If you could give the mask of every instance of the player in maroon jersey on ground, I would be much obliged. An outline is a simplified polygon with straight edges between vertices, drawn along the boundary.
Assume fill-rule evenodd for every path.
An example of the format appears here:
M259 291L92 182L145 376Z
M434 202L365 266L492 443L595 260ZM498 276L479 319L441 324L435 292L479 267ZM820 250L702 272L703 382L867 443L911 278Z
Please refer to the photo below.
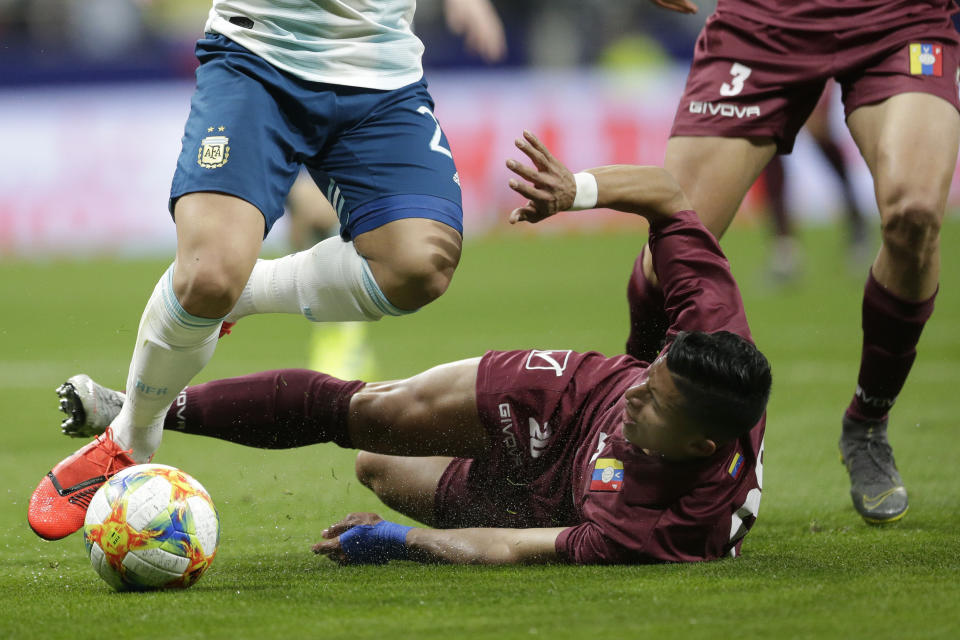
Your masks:
M825 82L833 77L841 87L847 124L874 178L883 241L867 278L862 309L863 347L855 393L842 419L841 452L851 478L851 495L856 510L869 523L893 522L905 514L909 502L887 438L888 414L909 373L922 329L932 312L939 279L939 230L957 157L960 128L957 75L960 40L950 18L955 8L952 0L720 0L697 41L695 55L667 147L664 166L679 182L706 227L718 237L726 230L750 185L775 153L790 153L797 132L818 100ZM667 319L651 322L663 304L649 252L640 253L627 289L633 320L627 352L641 359L652 358L662 346ZM652 0L660 6L688 13L697 9L689 0Z
M353 514L325 530L314 551L348 563L382 562L395 558L464 563L640 563L698 561L738 555L742 539L754 522L760 502L765 408L771 381L769 365L752 343L739 291L715 239L702 225L671 175L657 167L611 166L573 175L529 132L517 143L536 168L509 160L508 167L525 180L511 180L511 187L530 201L510 218L535 222L569 208L611 207L647 217L654 265L664 287L666 312L671 321L667 349L654 363L564 350L491 351L482 357L441 365L406 380L365 384L304 370L282 370L205 383L185 390L168 413L164 427L259 447L284 448L329 441L362 450L357 459L357 476L389 506L433 528L406 528L371 514ZM81 407L75 395L66 408L97 412L90 399ZM73 421L91 418L74 410Z

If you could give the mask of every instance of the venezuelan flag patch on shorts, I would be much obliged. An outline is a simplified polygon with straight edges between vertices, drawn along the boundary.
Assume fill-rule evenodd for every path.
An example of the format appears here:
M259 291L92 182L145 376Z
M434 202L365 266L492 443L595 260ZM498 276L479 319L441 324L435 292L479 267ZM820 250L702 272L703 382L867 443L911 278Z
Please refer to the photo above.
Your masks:
M937 44L915 43L910 43L909 48L910 75L942 76L943 58L943 54L942 45Z
M623 463L617 459L609 458L597 458L592 475L590 487L590 491L604 491L617 492L621 490L623 485L624 471Z

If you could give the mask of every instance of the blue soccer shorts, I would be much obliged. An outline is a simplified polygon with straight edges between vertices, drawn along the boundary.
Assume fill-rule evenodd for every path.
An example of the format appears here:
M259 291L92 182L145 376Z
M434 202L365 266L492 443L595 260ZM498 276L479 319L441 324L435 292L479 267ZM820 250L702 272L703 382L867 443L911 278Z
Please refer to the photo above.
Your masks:
M170 211L180 196L194 192L221 192L241 198L259 208L265 219L267 232L283 214L285 197L303 164L337 211L345 240L402 218L430 218L446 224L462 234L462 211L459 179L449 146L433 113L434 103L423 80L395 90L378 90L305 81L284 72L220 34L208 34L197 43L197 84L171 189Z

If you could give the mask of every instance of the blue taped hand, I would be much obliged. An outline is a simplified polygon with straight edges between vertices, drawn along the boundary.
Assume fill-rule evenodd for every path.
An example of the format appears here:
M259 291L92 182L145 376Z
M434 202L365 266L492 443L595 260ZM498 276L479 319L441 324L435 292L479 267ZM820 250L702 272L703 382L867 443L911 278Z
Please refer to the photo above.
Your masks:
M339 542L341 549L348 559L350 564L384 564L393 559L406 559L408 554L406 543L407 534L413 527L405 526L383 520L373 525L358 525L353 527L339 536Z

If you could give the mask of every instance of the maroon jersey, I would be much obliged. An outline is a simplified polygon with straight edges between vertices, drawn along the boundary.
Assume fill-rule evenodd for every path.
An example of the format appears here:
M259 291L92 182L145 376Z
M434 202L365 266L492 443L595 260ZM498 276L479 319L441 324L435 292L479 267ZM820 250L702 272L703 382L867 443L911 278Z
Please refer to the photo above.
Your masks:
M558 554L576 563L623 563L707 560L738 553L741 539L755 520L760 498L763 420L748 435L725 445L709 458L672 463L650 455L626 441L621 432L625 390L646 377L648 365L625 355L609 359L597 353L578 353L567 350L532 350L486 353L480 364L477 383L477 408L494 444L488 457L475 460L455 459L441 477L436 498L436 514L438 526L538 527L567 526L556 541ZM729 331L750 338L740 295L718 243L690 211L651 226L650 243L655 269L663 285L666 310L671 322L666 349L678 331Z

